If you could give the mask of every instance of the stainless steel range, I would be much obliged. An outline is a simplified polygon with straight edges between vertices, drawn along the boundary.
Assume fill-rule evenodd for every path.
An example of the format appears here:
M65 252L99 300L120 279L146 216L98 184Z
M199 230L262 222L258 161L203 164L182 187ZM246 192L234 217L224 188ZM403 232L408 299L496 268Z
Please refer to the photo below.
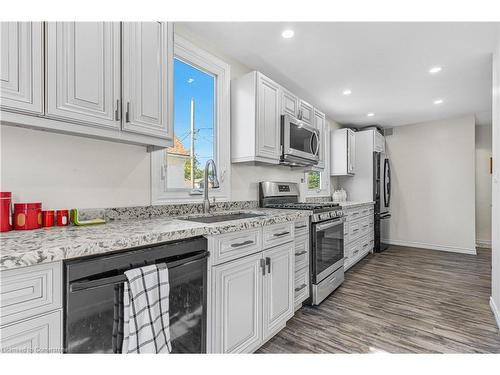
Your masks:
M344 281L344 272L343 268L344 260L344 224L345 220L343 210L338 204L330 202L320 203L299 203L299 184L286 182L261 182L259 186L259 202L261 207L268 208L308 210L313 212L310 221L311 225L310 238L310 263L309 261L311 287L309 303L313 305L318 305Z

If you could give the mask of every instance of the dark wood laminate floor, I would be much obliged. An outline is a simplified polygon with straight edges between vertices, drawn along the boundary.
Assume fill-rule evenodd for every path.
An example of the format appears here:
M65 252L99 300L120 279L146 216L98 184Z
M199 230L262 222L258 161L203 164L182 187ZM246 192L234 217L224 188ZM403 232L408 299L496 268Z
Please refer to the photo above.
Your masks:
M260 353L368 353L372 352L417 353L500 353L500 335L489 305L491 281L491 250L479 249L478 256L393 246L381 254L370 254L347 272L345 282L318 307L304 307L297 311L285 328L260 349Z

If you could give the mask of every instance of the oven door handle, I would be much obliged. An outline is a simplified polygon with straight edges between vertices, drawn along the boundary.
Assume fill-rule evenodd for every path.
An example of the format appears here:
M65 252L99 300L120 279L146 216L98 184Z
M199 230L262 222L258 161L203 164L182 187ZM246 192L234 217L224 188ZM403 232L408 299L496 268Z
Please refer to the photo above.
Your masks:
M71 293L90 289L98 288L111 285L122 283L128 280L125 274L121 274L113 276L99 279L91 280L86 279L79 281L70 282L69 286L69 290ZM166 268L170 269L182 265L186 265L195 261L202 259L207 258L209 253L205 251L187 258L182 259L174 261L167 263L160 263L157 265L162 265L158 268Z
M332 221L322 224L317 224L315 227L316 232L325 230L330 228L344 223L345 221L344 217L339 219L336 219Z

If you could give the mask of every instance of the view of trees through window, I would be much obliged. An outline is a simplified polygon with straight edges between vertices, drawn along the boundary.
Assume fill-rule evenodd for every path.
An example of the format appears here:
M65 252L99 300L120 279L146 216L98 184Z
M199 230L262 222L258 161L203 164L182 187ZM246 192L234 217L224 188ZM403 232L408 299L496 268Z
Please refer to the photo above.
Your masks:
M214 158L214 144L215 104L215 88L216 82L214 76L175 57L174 62L174 142L172 147L168 148L166 153L167 177L167 189L198 189L203 188L204 167L207 160Z
M321 188L321 173L317 171L307 172L307 181L308 189L311 190L317 190Z

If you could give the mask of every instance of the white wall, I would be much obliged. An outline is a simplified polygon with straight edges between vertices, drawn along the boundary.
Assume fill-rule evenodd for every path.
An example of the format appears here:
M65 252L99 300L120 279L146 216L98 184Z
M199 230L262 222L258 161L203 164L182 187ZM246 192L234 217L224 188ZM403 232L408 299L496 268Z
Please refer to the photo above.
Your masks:
M475 195L476 209L476 242L478 246L491 247L491 201L492 177L490 173L490 160L492 149L492 129L491 125L477 125L475 131L475 141L476 147L475 158L475 171L476 175L475 179L476 183L475 189L476 191Z
M493 93L492 97L493 103L493 114L492 118L493 126L493 155L494 165L492 191L492 296L490 302L493 311L494 311L497 322L500 328L500 32L497 47L493 60Z
M144 205L150 204L150 156L144 147L134 146L33 130L2 126L0 130L1 140L1 191L13 191L15 201L42 201L45 207L87 208ZM294 171L287 167L233 164L231 180L232 190L231 200L258 200L257 182L264 180L278 180L299 182L304 172ZM192 34L181 25L177 25L175 32L231 64L231 78L234 79L252 70L215 50L210 42Z
M387 150L392 164L392 178L391 217L388 233L383 233L382 237L388 239L390 243L443 250L475 253L475 121L473 116L467 117L396 127L392 136L386 137Z
M42 201L45 208L83 208L146 205L150 203L150 158L144 147L134 146L67 135L62 135L41 131L5 126L1 125L0 129L1 143L1 191L12 191L15 202L27 202Z

